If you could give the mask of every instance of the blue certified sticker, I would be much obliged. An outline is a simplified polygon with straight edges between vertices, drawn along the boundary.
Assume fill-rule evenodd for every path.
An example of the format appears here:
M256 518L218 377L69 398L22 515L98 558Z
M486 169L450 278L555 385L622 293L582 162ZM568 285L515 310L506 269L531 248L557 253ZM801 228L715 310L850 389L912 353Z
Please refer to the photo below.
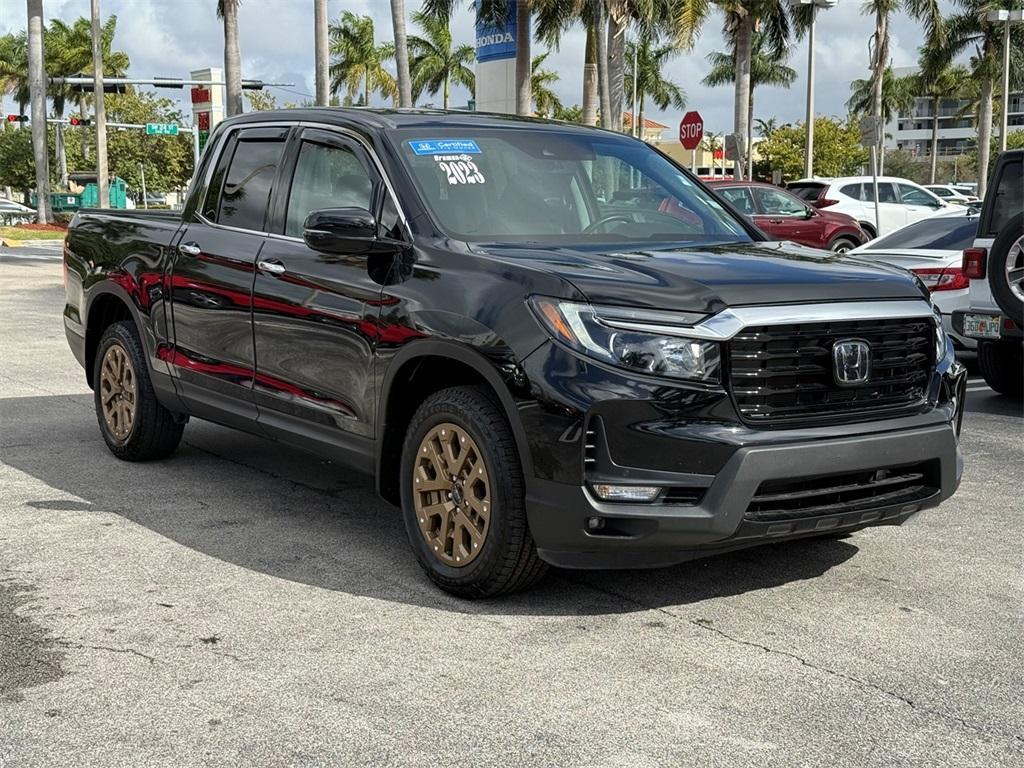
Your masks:
M470 139L436 139L432 140L409 140L409 145L416 155L463 154L480 154L481 150L475 141Z

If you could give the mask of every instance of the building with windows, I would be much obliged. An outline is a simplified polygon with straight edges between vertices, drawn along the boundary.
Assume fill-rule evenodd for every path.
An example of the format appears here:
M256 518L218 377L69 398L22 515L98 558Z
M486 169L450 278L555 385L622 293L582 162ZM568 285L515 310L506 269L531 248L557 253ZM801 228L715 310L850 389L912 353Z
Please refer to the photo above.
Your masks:
M963 99L944 99L940 101L937 117L933 113L934 105L931 99L918 96L909 110L900 112L886 125L886 147L893 149L900 149L920 158L930 157L933 121L938 118L938 155L951 157L960 155L973 147L977 136L973 114L969 110L971 101ZM1009 93L1008 131L1024 130L1024 91ZM894 76L901 77L916 74L918 70L912 66L893 69ZM994 120L993 135L998 135L1000 121ZM995 94L999 108L999 94Z

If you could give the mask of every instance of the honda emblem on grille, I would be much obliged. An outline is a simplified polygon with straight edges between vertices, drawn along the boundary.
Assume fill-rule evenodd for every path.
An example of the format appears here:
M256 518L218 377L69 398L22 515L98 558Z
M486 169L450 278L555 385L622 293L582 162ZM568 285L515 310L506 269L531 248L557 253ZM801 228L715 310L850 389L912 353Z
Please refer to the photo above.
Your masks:
M856 386L866 383L870 374L870 346L866 341L859 339L842 339L836 341L833 347L833 358L834 372L836 383L841 386Z

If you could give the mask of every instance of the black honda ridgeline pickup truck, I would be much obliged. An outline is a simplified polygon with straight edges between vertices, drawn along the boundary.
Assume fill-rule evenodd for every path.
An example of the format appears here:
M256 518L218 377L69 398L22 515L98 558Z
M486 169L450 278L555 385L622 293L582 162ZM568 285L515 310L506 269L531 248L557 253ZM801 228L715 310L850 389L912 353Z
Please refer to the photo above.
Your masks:
M787 243L773 242L686 171L639 139L568 124L468 113L296 108L246 115L220 123L210 140L182 212L80 211L66 241L66 334L92 388L102 436L116 457L136 461L167 457L193 416L294 445L375 476L380 495L401 508L413 551L429 577L445 590L468 597L488 597L534 584L550 564L574 569L659 566L759 544L902 523L954 494L963 470L958 438L966 380L921 283L906 272Z

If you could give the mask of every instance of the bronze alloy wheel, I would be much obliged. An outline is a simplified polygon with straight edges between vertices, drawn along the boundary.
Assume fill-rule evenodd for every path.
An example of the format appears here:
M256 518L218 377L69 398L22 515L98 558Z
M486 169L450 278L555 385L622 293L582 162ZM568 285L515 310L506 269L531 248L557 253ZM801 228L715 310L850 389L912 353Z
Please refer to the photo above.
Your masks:
M134 368L128 355L123 347L116 343L109 346L102 360L100 375L100 399L104 421L110 433L116 440L123 441L129 437L135 418L137 395L137 385Z
M472 437L460 427L446 421L433 427L421 441L413 470L413 496L415 510L420 530L434 556L446 565L461 568L473 561L483 548L488 531L492 505L490 479L482 454Z

